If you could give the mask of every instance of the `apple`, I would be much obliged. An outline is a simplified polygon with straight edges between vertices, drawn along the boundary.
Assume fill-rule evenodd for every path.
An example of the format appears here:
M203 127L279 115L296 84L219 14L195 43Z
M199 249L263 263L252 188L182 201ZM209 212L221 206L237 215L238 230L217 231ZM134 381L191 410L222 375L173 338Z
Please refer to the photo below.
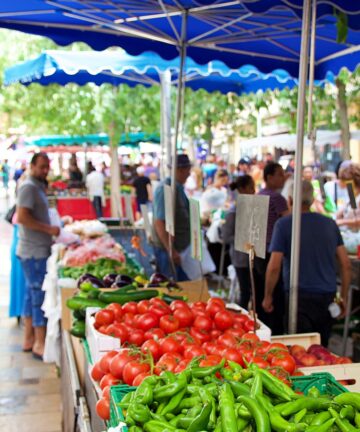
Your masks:
M290 354L294 357L298 356L296 355L301 355L306 353L306 351L304 347L300 345L295 345L297 344L290 346Z
M301 356L300 359L299 359L302 364L302 365L307 366L314 366L317 360L316 356L312 354L306 353Z

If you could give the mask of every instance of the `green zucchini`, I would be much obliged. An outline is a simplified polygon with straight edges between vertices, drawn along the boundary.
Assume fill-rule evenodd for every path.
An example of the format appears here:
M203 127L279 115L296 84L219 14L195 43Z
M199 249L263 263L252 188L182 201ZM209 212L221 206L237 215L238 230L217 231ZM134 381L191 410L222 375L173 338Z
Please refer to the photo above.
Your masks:
M96 299L83 298L78 296L74 296L74 297L68 299L66 302L67 307L72 310L76 310L83 309L89 307L98 307L102 308L106 307L106 304Z
M160 294L157 290L136 290L138 291L121 293L115 292L102 292L99 296L99 300L107 304L111 303L115 303L124 304L131 301L135 301L135 302L156 297Z

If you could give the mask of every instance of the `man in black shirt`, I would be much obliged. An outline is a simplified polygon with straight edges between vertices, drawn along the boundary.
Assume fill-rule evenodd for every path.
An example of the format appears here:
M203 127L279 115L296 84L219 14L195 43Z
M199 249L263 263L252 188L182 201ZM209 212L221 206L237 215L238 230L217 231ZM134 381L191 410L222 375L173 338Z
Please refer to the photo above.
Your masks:
M152 199L152 191L151 182L148 177L144 175L144 169L141 165L136 169L138 177L134 180L133 185L136 191L137 211L137 220L140 216L141 210L141 204L148 204Z

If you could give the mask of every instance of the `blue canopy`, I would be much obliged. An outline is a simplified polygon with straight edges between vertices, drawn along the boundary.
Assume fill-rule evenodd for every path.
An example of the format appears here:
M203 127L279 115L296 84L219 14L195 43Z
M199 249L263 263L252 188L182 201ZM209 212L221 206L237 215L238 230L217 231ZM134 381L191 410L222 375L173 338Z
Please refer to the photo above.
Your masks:
M91 82L99 85L106 83L117 85L125 83L131 86L141 84L148 86L160 83L159 73L171 70L174 84L178 81L179 59L167 61L154 53L145 53L140 56L133 57L123 52L108 51L104 52L86 51L57 51L49 50L44 52L37 57L6 69L4 83L8 85L17 82L27 85L31 83L37 83L44 85L55 83L62 85L69 83L75 83L81 85ZM195 90L203 88L209 91L217 90L225 93L229 92L242 93L254 92L260 90L297 86L297 80L292 78L286 71L276 70L269 74L261 74L255 66L246 65L237 70L232 70L223 63L218 61L214 61L207 65L200 65L190 59L186 63L186 71L185 78L187 86ZM328 81L333 81L334 77L329 73L327 77ZM323 83L317 81L317 86Z
M0 5L0 27L51 37L58 45L65 45L75 41L83 41L98 51L112 46L120 46L133 56L149 51L156 52L168 60L178 58L182 29L186 29L184 40L187 48L187 55L198 63L205 64L216 59L222 61L231 68L237 69L245 64L251 64L263 72L270 73L275 69L284 69L292 76L298 76L301 29L302 0L158 0L99 0L95 2L52 0L1 0ZM337 74L343 65L353 71L359 63L360 37L360 2L355 0L317 0L316 58L315 79L324 79L328 71ZM347 13L348 32L346 42L337 43L337 19L334 13L334 8L340 13Z

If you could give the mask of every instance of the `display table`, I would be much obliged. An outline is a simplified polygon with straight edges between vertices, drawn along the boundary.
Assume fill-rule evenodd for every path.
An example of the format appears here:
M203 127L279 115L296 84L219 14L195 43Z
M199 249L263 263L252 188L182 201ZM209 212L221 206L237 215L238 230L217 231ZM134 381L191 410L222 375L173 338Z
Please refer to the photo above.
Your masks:
M56 198L57 204L57 208L58 212L61 217L67 215L71 216L75 220L89 220L96 219L96 214L93 206L89 198L85 196L71 197L73 196L59 196ZM111 217L111 202L110 197L106 197L106 204L103 208L103 217ZM137 209L135 197L132 197L132 206L133 214L135 215ZM125 200L122 196L122 204L123 212L125 215Z

